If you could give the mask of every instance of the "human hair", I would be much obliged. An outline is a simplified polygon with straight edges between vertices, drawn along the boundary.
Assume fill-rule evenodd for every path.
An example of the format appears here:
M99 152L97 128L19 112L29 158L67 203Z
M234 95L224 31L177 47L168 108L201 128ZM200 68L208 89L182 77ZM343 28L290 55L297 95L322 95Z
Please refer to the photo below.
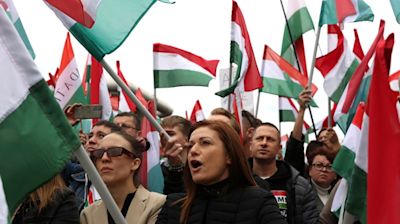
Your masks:
M240 135L241 134L241 130L239 125L236 120L234 115L227 110L221 107L217 108L216 108L211 111L211 115L221 115L226 117L230 120L230 124L233 129Z
M178 127L181 132L187 137L188 136L191 129L192 125L190 121L180 116L175 115L171 115L163 119L160 124L163 128L168 127L172 128L174 127Z
M55 176L46 183L37 189L29 195L29 198L31 202L38 210L38 214L55 199L56 195L56 191L62 190L65 186L65 183L60 174L58 174Z
M309 142L306 149L306 154L307 162L310 163L312 162L313 156L311 159L311 156L315 153L313 152L321 148L325 147L325 145L321 142L317 140L313 140Z
M98 126L103 126L109 128L110 128L111 132L111 133L116 132L122 131L121 127L109 121L105 120L102 120L98 121L95 125L94 123L93 127Z
M332 164L335 158L335 155L329 152L326 147L323 143L319 142L321 145L319 144L315 146L314 145L312 150L308 150L308 152L306 155L309 165L311 165L314 159L317 155L322 155L326 157L330 162ZM309 147L306 148L309 149Z
M140 123L140 119L137 113L131 112L120 112L122 113L118 113L114 118L119 117L131 117L133 120L135 126L137 130L140 130L141 128Z
M328 130L328 128L322 127L318 133L317 136L317 140L318 140L322 132Z
M274 128L277 132L277 135L279 136L277 136L279 144L281 143L281 138L279 129L273 124L269 122L264 122L262 123L255 128L254 133L256 132L259 127L265 126Z
M256 128L257 127L262 124L262 121L261 120L256 118L254 115L249 112L245 110L242 110L242 119L245 118L248 122L250 127Z
M247 186L255 186L256 184L254 180L248 163L245 154L244 149L240 141L240 137L236 131L225 123L221 121L213 121L206 120L196 123L189 134L189 138L195 129L206 127L216 132L219 138L223 143L225 152L230 159L231 163L228 167L229 173L229 178L232 188L242 187ZM185 187L188 194L181 200L183 201L181 214L180 217L180 223L186 223L188 219L190 209L194 200L196 196L197 190L197 185L193 181L189 166L185 166L183 176Z
M120 136L127 141L128 141L132 149L132 152L135 157L140 159L142 161L141 162L138 168L135 173L134 172L133 179L135 184L139 183L139 179L138 175L143 161L143 153L147 151L150 147L150 143L145 139L143 139L143 142L140 142L135 138L123 131L117 131L112 133Z

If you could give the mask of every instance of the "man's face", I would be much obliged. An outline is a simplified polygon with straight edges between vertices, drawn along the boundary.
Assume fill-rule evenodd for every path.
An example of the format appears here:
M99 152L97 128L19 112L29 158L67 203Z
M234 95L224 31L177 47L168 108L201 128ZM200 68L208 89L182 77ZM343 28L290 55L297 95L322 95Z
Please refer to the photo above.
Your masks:
M251 140L250 147L251 152L254 159L269 160L275 160L276 156L281 148L279 134L277 130L273 127L263 125L263 126L258 127L254 132L253 136Z
M187 141L187 135L186 137L180 129L179 126L175 126L173 127L163 127L164 129L170 137L176 139L179 144L185 145Z
M92 151L96 149L97 149L99 142L107 135L111 133L111 129L105 126L100 125L98 126L94 126L90 133L89 132L88 139L89 139L86 144L85 147L88 152Z
M133 117L127 116L120 116L114 118L113 123L114 123L119 126L128 134L135 138L137 138L140 134L139 128L137 126L136 128L136 123Z

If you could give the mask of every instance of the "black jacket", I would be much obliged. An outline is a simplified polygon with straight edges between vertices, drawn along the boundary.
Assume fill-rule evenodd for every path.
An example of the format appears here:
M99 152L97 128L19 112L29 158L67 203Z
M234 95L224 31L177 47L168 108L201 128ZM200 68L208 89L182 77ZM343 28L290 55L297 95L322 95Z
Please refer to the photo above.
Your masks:
M300 176L299 172L291 166L283 161L276 160L278 169L277 174L280 173L279 177L288 192L287 204L288 224L312 224L317 222L319 215L315 201L317 196L311 185L308 180ZM272 190L272 186L271 182L274 181L276 182L278 178L277 175L274 175L270 178L265 180L261 178L256 175L254 175L255 180L260 187L266 186L270 186ZM282 170L286 171L282 174ZM288 178L280 178L284 176Z
M205 188L200 188L190 210L188 222L190 224L214 224L225 223L256 224L260 223L271 224L282 224L286 223L285 219L281 216L273 195L269 192L257 187L244 187L242 188L236 188L224 193L222 191ZM168 196L163 208L158 217L157 224L179 224L180 212L182 203L176 203L176 201L184 197L186 194L172 194Z
M75 196L73 192L67 188L64 190L58 190L54 192L55 196L53 201L51 201L39 214L36 207L32 206L29 200L25 201L18 210L11 224L31 224L35 223L39 224L79 224L79 213L78 208L76 204Z

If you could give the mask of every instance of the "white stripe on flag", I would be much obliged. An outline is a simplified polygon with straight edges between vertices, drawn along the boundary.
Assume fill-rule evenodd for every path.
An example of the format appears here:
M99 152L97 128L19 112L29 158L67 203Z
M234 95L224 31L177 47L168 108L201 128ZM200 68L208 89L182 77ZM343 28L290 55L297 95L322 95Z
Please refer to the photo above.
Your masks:
M199 72L210 75L213 79L215 77L208 71L199 65L177 54L160 52L154 52L154 70L176 70L174 69L190 70Z
M268 60L263 60L263 64L261 73L262 77L267 78L277 79L279 80L286 81L286 80L282 71L278 65L274 61Z
M8 222L8 206L6 201L5 194L3 187L3 185L2 180L0 175L0 224L7 224Z
M302 10L302 8L306 8L306 5L304 1L305 0L289 0L287 6L288 4L287 11L287 18L291 18L293 15L295 13L300 10ZM304 9L306 10L308 9Z

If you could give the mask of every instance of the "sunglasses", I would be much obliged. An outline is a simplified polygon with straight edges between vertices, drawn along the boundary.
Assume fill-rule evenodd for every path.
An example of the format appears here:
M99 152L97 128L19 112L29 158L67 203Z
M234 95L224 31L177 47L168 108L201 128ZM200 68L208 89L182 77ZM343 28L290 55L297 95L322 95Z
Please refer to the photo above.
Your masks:
M135 157L134 153L122 147L111 147L107 149L101 149L101 148L90 152L90 158L94 161L103 157L104 153L106 153L109 158L116 157L120 156L124 154L132 158Z

